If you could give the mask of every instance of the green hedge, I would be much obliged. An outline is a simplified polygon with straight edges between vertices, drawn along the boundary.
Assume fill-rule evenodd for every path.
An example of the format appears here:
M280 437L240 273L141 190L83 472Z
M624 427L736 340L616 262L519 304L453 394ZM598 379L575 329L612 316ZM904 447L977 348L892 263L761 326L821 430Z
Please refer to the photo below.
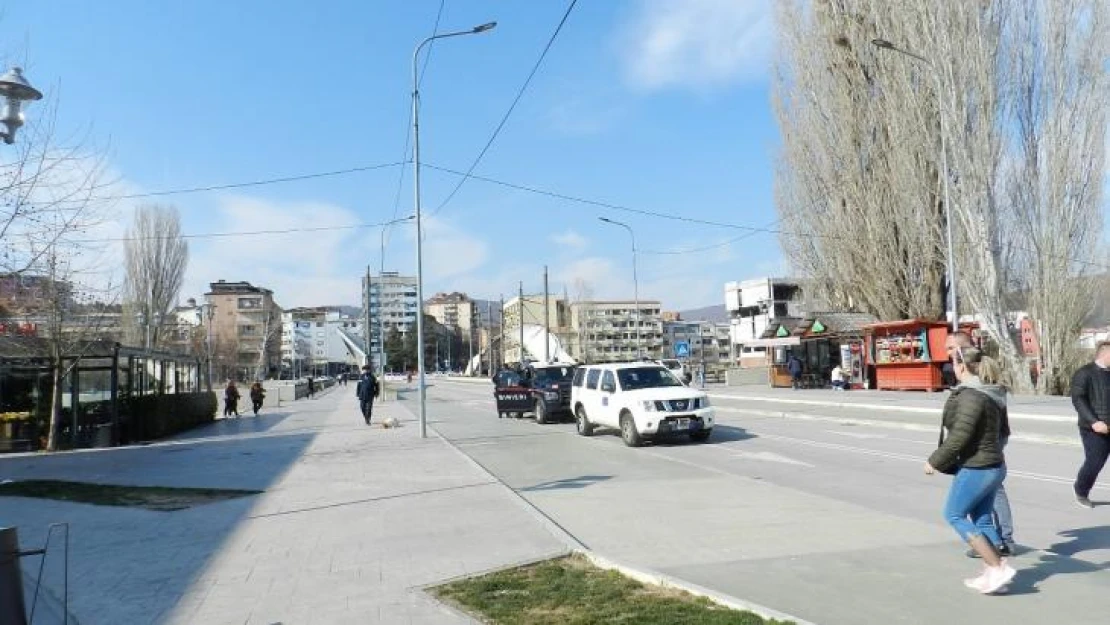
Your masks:
M167 437L214 421L218 407L218 401L215 393L206 392L159 395L149 395L132 397L120 400L120 442L124 444Z

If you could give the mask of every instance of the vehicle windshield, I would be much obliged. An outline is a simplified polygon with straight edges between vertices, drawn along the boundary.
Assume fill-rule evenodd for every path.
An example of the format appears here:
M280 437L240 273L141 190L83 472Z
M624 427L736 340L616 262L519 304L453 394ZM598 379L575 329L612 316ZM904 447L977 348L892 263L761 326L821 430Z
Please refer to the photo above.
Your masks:
M574 375L574 369L568 366L566 367L548 367L535 369L535 373L532 382L533 386L539 387L542 386L546 387L555 384L565 384L569 385Z
M672 387L679 387L684 386L670 371L662 367L637 367L617 370L617 374L621 389L627 391L649 388Z

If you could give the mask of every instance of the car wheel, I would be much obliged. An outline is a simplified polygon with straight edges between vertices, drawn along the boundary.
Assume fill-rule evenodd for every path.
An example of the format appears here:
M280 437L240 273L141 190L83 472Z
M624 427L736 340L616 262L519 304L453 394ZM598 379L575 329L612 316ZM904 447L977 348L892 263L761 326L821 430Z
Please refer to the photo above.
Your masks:
M544 402L538 399L536 401L534 410L535 414L535 419L537 424L546 424L548 420Z
M620 416L621 434L622 438L625 444L630 447L639 447L642 443L642 438L636 428L635 421L630 413L626 412Z
M578 433L583 436L592 436L593 432L593 425L589 422L585 411L582 406L578 406L576 410L576 428Z
M693 432L689 434L691 440L695 442L702 442L707 441L710 437L712 432L712 428L708 429L704 429Z

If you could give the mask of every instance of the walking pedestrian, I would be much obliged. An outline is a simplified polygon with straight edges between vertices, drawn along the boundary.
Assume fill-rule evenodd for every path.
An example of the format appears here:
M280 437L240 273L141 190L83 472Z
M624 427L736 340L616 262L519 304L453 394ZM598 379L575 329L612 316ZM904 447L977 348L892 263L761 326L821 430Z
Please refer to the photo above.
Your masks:
M225 403L224 416L227 417L233 414L237 417L240 416L237 409L237 403L240 397L240 394L233 380L229 380L225 390Z
M314 397L315 387L314 380L312 376L308 376L307 381L307 392L310 399Z
M265 395L265 391L261 382L262 381L257 381L252 384L249 392L252 403L253 414L257 417L263 403Z
M1079 506L1090 509L1095 507L1088 497L1110 454L1110 341L1102 341L1096 347L1095 360L1080 368L1074 375L1071 382L1071 398L1078 415L1078 425L1085 456L1085 460L1078 473L1074 486L1074 493Z
M999 487L994 500L992 517L1001 542L994 544L1001 557L1011 556L1015 546L1013 516L1004 482ZM1007 390L1005 386L998 384L994 385L984 385L983 391L1003 407L999 431L1000 448L1004 455L1011 432L1008 419ZM946 337L945 347L949 358L949 365L956 361L956 350L974 347L973 340L968 333L961 331ZM975 559L979 554L973 549L969 549L967 555Z
M796 390L800 389L802 384L802 378L804 367L802 361L795 354L791 353L787 363L787 369L791 377L792 383L792 388Z
M944 516L956 532L985 562L984 570L978 577L964 580L965 585L984 594L991 594L1002 590L1017 573L994 547L1002 542L992 519L995 496L1006 475L1006 467L999 436L1004 406L984 387L999 384L1001 373L998 364L978 349L957 347L954 353L954 371L960 384L950 395L943 410L940 444L925 464L924 473L931 475L938 471L954 476L944 509Z
M380 390L380 386L374 374L370 365L363 366L363 373L356 387L356 394L359 400L361 412L367 425L371 423L373 404L374 400L379 394Z

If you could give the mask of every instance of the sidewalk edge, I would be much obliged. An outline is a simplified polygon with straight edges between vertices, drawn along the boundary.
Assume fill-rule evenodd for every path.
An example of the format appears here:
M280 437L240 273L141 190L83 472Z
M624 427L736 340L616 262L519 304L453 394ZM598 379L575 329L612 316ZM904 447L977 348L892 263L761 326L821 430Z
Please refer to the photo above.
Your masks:
M709 397L713 399L760 402L771 403L816 406L839 409L859 409L879 411L920 413L929 414L939 414L941 407L904 406L855 402L830 402L826 401L747 395L715 393L708 393ZM1008 412L1009 418L1020 420L1033 420L1049 422L1070 423L1075 421L1075 417L1022 412Z
M430 422L428 427L442 443L490 478L510 495L513 500L537 520L545 529L566 546L569 552L580 554L602 569L615 570L642 583L681 590L697 597L703 597L719 605L733 609L748 611L766 619L791 621L796 625L817 625L812 622L776 610L667 575L647 569L630 566L605 557L592 550L567 530L481 464L440 433ZM413 414L403 402L397 402L397 406L409 413Z

